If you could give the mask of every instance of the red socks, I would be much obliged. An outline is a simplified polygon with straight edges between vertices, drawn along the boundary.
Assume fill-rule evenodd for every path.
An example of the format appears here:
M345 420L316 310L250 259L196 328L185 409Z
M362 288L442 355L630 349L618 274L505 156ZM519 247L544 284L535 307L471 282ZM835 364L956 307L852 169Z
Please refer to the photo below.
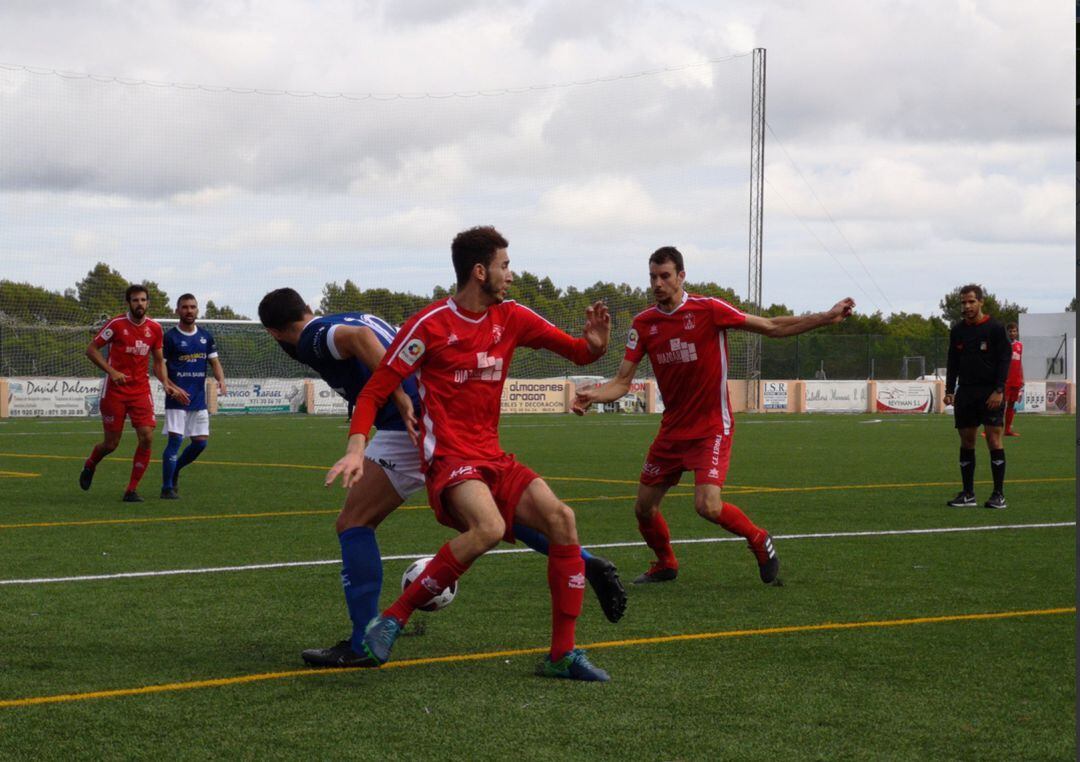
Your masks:
M717 523L730 532L747 539L752 544L759 542L766 532L753 524L745 514L736 506L730 503L724 502Z
M151 449L136 448L133 458L131 474L127 488L128 492L135 491L150 461Z
M443 545L421 574L407 587L396 601L383 612L383 616L392 616L404 625L416 608L426 604L435 595L452 584L470 568L460 563L454 556L447 543Z
M84 463L84 468L90 469L91 471L95 470L96 466L107 454L101 444L97 444L88 459Z
M581 613L586 583L580 545L561 545L551 544L549 548L548 565L548 579L552 602L552 636L550 656L552 661L558 660L574 648L576 620Z
M646 543L655 553L659 563L666 568L677 569L678 565L670 541L670 533L667 523L660 511L656 511L651 519L638 519L638 528Z
M1005 415L1005 432L1010 433L1012 430L1012 425L1015 414L1015 407L1010 403L1007 408Z

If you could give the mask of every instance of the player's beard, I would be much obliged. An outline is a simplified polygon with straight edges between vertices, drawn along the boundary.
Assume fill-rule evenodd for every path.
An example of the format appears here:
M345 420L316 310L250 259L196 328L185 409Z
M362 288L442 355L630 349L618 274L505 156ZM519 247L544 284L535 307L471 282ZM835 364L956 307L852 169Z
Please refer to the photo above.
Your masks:
M135 307L133 306L129 308L133 318L137 320L141 320L145 316L146 312L146 307Z
M194 326L197 318L193 317L186 316L179 319L180 324L189 329Z
M481 286L482 291L491 298L492 302L497 304L503 302L506 296L502 293L502 289L495 288L489 277Z

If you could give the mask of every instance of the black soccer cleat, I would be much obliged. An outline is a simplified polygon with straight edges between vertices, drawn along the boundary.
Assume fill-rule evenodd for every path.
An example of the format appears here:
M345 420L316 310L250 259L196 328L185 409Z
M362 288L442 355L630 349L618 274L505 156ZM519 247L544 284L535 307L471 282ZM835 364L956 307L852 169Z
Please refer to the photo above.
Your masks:
M87 491L91 488L94 475L94 470L84 467L79 476L79 485L82 490Z
M596 596L605 616L610 622L615 623L621 619L625 613L627 602L627 595L618 575L616 566L612 562L597 556L591 556L585 563L585 575Z
M162 488L160 495L160 499L171 500L176 500L180 498L178 491L174 488Z
M375 667L379 664L372 661L370 657L356 653L351 646L351 640L346 639L329 648L317 649L309 649L302 651L301 656L304 662L312 667L337 668L352 668Z
M133 491L126 491L123 496L122 501L128 503L140 503L145 501L136 491L132 490Z
M779 560L775 550L771 535L766 532L764 536L757 545L748 542L749 548L755 556L759 566L759 573L761 580L764 584L771 584L776 581L779 569Z
M662 565L660 562L653 562L648 570L633 580L633 584L646 584L666 582L676 580L679 569Z
M984 503L984 507L990 509L1003 509L1007 508L1007 503L1004 495L1002 492L994 491L988 500Z
M946 503L947 506L952 507L977 507L977 502L973 493L961 491L951 500Z

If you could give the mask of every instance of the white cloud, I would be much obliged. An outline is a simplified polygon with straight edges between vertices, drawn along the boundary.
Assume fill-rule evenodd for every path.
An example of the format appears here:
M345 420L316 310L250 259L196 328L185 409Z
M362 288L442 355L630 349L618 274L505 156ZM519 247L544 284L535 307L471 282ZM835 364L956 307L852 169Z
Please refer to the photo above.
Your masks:
M675 225L688 221L675 210L662 209L636 180L623 177L600 177L578 184L567 184L556 187L540 198L537 213L540 223L554 227L590 231L600 236L612 228L631 228L644 230L661 226Z

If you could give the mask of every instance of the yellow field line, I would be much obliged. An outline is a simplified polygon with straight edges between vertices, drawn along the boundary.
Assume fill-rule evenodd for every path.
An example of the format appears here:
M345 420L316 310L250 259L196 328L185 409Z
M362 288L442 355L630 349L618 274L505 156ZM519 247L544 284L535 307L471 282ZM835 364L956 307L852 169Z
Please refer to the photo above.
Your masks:
M828 622L819 624L787 626L630 639L592 643L582 647L593 649L618 648L637 646L755 636L893 627L956 622L996 620L1010 618L1072 614L1076 613L1076 607L981 613L856 622ZM238 685L271 680L320 675L332 675L357 671L353 669L330 668L326 669L303 669L194 681L162 684L131 688L0 700L0 708L9 708L190 690ZM436 664L456 663L541 654L549 650L545 647L485 652L403 660L388 663L381 669L408 668Z
M32 478L41 477L40 473L9 471L0 471L0 478Z

